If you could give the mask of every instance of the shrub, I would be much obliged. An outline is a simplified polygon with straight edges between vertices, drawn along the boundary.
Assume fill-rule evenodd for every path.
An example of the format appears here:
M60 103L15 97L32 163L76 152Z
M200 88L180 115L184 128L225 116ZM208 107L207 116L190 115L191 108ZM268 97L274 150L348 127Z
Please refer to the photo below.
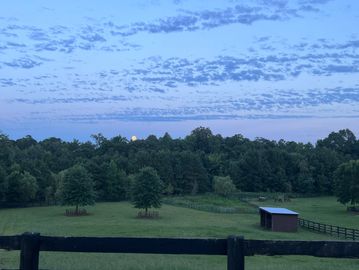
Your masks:
M213 188L215 193L222 196L227 197L232 194L236 191L236 188L230 176L223 177L219 176L215 176L213 182Z

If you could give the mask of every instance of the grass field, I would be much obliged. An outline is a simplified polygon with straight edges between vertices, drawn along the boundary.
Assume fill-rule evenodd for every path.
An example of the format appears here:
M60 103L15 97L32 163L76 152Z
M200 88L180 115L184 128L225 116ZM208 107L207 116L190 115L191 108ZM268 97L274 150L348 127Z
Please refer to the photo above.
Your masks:
M100 203L88 209L91 215L82 217L64 217L64 207L40 207L17 209L0 209L0 235L9 235L18 234L28 231L40 232L44 235L73 236L141 236L180 237L226 237L231 234L243 235L248 239L331 239L327 236L302 230L297 233L275 233L263 230L258 226L259 217L255 214L219 214L165 205L160 210L161 218L156 220L143 220L135 218L137 211L129 203ZM226 269L226 256L190 256L156 255L114 254L90 254L58 253L42 252L40 259L40 268L45 269L180 269ZM246 257L246 269L358 269L359 261L346 259L329 259L299 256L276 256L272 257L260 256ZM0 268L18 268L18 258L19 252L8 252L2 251L0 255ZM213 202L219 204L219 199L212 199ZM198 202L209 198L198 198ZM226 202L230 204L234 202Z

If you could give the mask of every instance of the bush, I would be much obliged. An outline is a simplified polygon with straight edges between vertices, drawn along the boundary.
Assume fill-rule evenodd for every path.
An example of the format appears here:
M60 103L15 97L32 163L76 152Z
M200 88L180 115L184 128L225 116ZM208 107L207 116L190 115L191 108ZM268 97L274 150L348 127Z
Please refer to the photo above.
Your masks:
M223 177L219 176L215 176L213 182L213 188L215 193L222 196L227 197L232 194L236 191L236 188L230 176Z

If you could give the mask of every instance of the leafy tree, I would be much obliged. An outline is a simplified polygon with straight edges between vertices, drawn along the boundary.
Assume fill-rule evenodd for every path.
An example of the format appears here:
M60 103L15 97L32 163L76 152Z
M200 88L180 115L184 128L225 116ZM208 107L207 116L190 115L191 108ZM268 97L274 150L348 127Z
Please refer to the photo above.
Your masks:
M293 182L293 191L301 193L313 193L314 189L314 180L311 173L310 168L311 170L310 166L307 161L303 159L299 161L297 165L298 169L297 173L296 178Z
M159 144L161 148L161 149L166 150L170 150L172 145L173 141L170 135L166 132L163 137L159 138Z
M132 189L132 201L135 208L144 209L147 217L148 209L153 207L158 209L161 205L161 200L163 187L160 178L157 173L156 170L151 167L143 167L135 177Z
M23 170L28 172L36 178L37 183L38 187L38 191L36 195L36 201L45 201L45 195L46 191L45 191L48 186L52 185L53 180L52 178L52 174L48 166L47 161L48 163L50 153L46 151L38 144L33 144L34 142L32 144L22 150L16 157L16 162L20 165ZM31 142L33 140L27 139Z
M165 187L165 193L169 195L173 194L174 190L174 181L175 183L174 174L173 163L174 163L173 159L173 154L171 151L167 150L160 150L160 151L153 153L152 158L154 165L154 167L158 173Z
M22 150L27 148L31 146L33 146L37 144L37 141L34 139L29 135L28 135L23 138L19 139L16 141L16 145Z
M116 201L123 200L126 198L126 190L125 185L128 184L128 180L125 172L124 171L119 169L116 164L113 160L111 160L107 167L107 173L106 175L107 179L105 192L106 200L112 201Z
M270 166L268 161L264 157L261 150L249 149L243 156L240 160L236 161L232 161L230 164L230 175L234 182L237 188L246 191L265 191L266 189L264 182L270 175Z
M219 135L213 135L209 128L199 127L184 139L173 139L167 132L162 138L151 135L146 139L131 142L119 135L107 140L102 134L93 135L93 141L83 143L77 140L69 142L53 137L38 142L29 135L15 141L0 132L0 202L46 202L52 204L57 202L57 195L61 193L61 185L64 173L60 174L75 164L82 164L92 177L99 200L119 200L131 193L129 181L146 165L155 169L164 184L166 194L196 194L213 190L212 179L218 175L229 175L238 189L246 191L290 192L330 194L334 194L334 172L341 163L359 159L359 141L350 130L346 129L330 133L325 139L317 141L316 145L281 140L277 142L260 138L251 141L240 134L224 138ZM32 195L36 189L36 198Z
M15 203L22 202L26 203L35 199L38 188L36 178L31 175L31 174L27 172L23 172L18 164L14 164L11 169L11 173L7 176L6 183L7 186L6 197L7 202Z
M12 140L10 140L8 136L3 134L0 131L0 150L1 148L0 155L0 165L1 165L5 168L9 168L15 163L14 158L17 151L15 150L17 150Z
M213 139L213 135L210 129L202 127L198 127L192 131L190 135L186 137L186 141L188 141L189 145L194 151L199 151L197 150L207 153L211 152L213 149L213 145L212 143Z
M328 148L324 147L318 147L311 152L309 162L313 168L313 175L315 192L322 194L333 194L334 182L334 173L338 166L345 161L340 154Z
M355 148L356 142L356 137L353 132L348 129L342 129L344 130L340 130L337 132L333 132L329 134L327 138L318 141L317 145L320 147L326 147L328 148L344 154L353 154Z
M38 186L36 178L29 173L25 171L22 175L21 181L20 184L21 188L19 191L22 198L22 201L28 202L35 199L36 195L38 191Z
M70 152L68 148L68 143L65 142L58 138L51 137L40 142L40 146L46 151L49 153L47 160L48 166L52 172L56 173L60 171L64 170L72 166L73 164L74 157L73 153Z
M359 202L359 160L351 160L351 161L341 164L335 172L335 193L338 197L338 201L344 204L350 203L351 205L355 206L355 204Z
M175 163L174 167L175 183L174 189L175 193L180 194L184 194L189 193L193 195L198 193L205 192L209 191L211 187L209 178L206 170L203 165L203 163L198 153L194 153L189 151L184 151L175 154Z
M64 174L63 179L61 190L61 196L62 204L65 205L75 206L75 214L79 214L79 206L93 205L95 202L95 198L94 183L91 174L81 165L78 164L66 170Z
M87 159L83 164L85 168L91 175L94 182L94 186L96 194L97 199L100 200L105 200L106 195L105 192L107 176L106 173L107 165L104 161L104 158L100 156L95 156L91 159Z
M222 196L227 197L232 194L236 191L236 188L232 180L229 176L223 177L219 176L215 176L213 180L213 188L215 193Z
M0 203L4 201L5 201L6 197L5 198L7 191L8 187L6 179L6 173L3 167L0 164Z

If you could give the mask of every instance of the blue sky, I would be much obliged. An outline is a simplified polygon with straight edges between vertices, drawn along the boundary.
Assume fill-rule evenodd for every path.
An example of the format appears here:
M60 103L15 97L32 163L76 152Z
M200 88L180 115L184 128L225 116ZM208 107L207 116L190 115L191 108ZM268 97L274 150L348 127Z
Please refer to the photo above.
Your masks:
M82 1L21 1L13 0L3 2L0 14L0 130L14 139L29 134L38 139L55 136L68 140L74 139L87 140L91 134L100 132L109 137L116 135L146 137L151 133L160 136L167 131L174 137L185 137L194 127L205 126L225 136L240 133L251 138L260 137L301 141L313 141L341 128L349 128L359 136L359 0L261 0L243 1L239 0L197 1L182 0Z

